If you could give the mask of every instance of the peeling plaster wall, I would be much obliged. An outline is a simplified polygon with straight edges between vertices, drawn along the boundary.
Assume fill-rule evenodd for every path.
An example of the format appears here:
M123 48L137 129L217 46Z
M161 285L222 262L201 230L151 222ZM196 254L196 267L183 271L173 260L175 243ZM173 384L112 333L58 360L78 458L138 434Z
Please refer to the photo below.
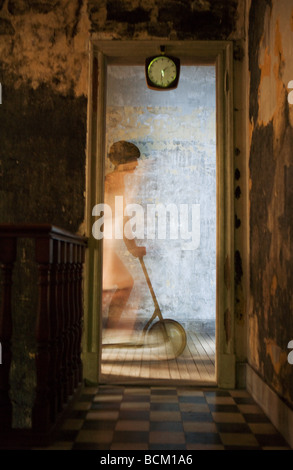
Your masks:
M293 159L292 155L293 141L293 107L288 102L288 82L293 79L292 55L293 51L293 2L285 0L279 1L262 1L251 3L249 24L250 112L249 110L251 140L250 155L250 285L251 295L249 317L249 362L252 366L275 391L291 404L293 403L293 367L288 363L287 356L289 352L287 348L288 342L293 339L293 261L292 257L293 209Z
M235 0L220 1L208 0L150 0L146 3L142 0L104 0L100 1L94 0L88 0L88 10L93 33L97 31L104 38L128 38L145 39L150 38L189 39L231 39L243 34L242 16L244 9L244 2Z
M0 81L2 85L2 102L0 106L1 130L0 167L0 223L35 223L48 222L82 234L84 226L87 104L88 82L88 49L90 36L94 34L96 39L149 39L156 38L173 39L238 40L244 37L243 13L245 0L212 1L208 0L151 0L147 2L140 0L20 0L0 0ZM18 325L14 333L14 356L12 390L14 406L14 426L19 427L29 427L32 397L34 344L33 339L33 292L28 288L35 280L30 260L32 256L32 246L23 242L19 249L17 271L15 282L14 320ZM27 290L22 297L23 285Z

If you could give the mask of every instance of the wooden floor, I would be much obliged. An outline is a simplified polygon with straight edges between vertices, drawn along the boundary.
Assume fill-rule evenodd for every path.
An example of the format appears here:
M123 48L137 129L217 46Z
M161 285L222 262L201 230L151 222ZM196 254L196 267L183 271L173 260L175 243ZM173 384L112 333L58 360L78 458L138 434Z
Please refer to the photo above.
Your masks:
M187 344L182 354L178 357L174 359L168 359L168 351L163 343L160 347L149 347L145 345L136 347L128 346L125 342L123 347L119 347L112 344L102 347L101 382L108 383L131 383L136 382L140 384L147 383L155 383L159 384L166 383L172 383L176 384L181 383L193 385L216 385L215 370L215 336L212 332L198 331L193 331L186 328L187 340Z

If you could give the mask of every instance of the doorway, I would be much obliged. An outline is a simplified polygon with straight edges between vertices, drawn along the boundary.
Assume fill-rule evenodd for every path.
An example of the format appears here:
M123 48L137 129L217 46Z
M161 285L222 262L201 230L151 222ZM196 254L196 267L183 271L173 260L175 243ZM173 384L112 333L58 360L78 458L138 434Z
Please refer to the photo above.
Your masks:
M156 91L147 88L143 66L129 66L113 65L107 67L105 179L115 178L114 165L108 157L115 142L131 142L140 150L140 156L134 172L124 172L125 195L129 204L136 204L132 208L132 221L137 244L146 248L145 265L163 317L179 322L186 332L186 346L175 359L162 354L162 345L150 345L150 339L145 337L143 345L137 343L147 322L152 316L155 307L153 299L138 259L131 255L124 242L116 243L116 253L132 278L131 292L104 287L101 376L103 381L121 381L142 380L157 381L182 380L187 383L215 383L216 262L216 74L214 65L181 67L179 84L176 90ZM104 239L103 273L108 269L105 252L109 242ZM121 292L127 293L127 299L121 302ZM116 180L121 183L121 170ZM108 319L115 311L115 320ZM111 234L111 245L115 234ZM108 194L105 187L105 201ZM115 194L120 194L117 186Z
M105 201L105 179L115 168L108 157L112 143L124 141L134 144L140 153L136 170L124 178L128 197L132 193L131 208L132 226L139 246L146 246L145 268L120 245L119 257L130 274L133 282L115 329L109 330L106 323L115 286L105 293L103 275L105 271L105 240L97 239L92 226L101 214L91 209L92 257L88 260L89 276L86 293L97 292L93 300L87 299L86 343L89 375L94 375L92 367L96 364L99 382L148 382L183 381L189 384L209 384L231 383L234 379L234 352L230 341L226 341L222 320L232 299L231 285L225 284L224 271L233 260L232 252L231 196L228 181L232 174L231 157L231 137L226 126L231 110L231 91L228 86L229 44L210 44L210 49L200 44L173 44L173 50L182 61L179 85L176 90L159 92L148 89L145 82L143 58L150 55L149 44L129 44L135 53L120 48L106 41L93 48L93 78L90 143L91 157L88 176L92 189L88 194L88 209L96 207L97 203ZM154 295L164 318L170 318L181 325L186 334L186 345L177 357L164 357L148 343L142 347L135 342L154 310ZM132 316L134 322L124 337L123 322ZM231 370L223 373L223 364L229 364ZM95 169L95 182L90 167Z

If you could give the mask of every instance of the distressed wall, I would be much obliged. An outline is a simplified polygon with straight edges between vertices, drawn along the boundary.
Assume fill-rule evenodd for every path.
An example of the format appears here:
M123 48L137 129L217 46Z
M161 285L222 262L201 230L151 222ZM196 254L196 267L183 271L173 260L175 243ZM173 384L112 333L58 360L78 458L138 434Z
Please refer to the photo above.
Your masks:
M63 2L1 1L0 6L0 79L2 86L2 102L0 106L1 128L0 175L0 223L51 223L76 232L84 218L85 163L87 92L87 31L81 32L84 14L79 1ZM34 264L34 247L30 241L20 239L13 281L13 339L12 343L13 359L11 370L11 396L13 404L13 427L30 428L35 381L35 346L36 278Z
M284 0L280 1L269 1L262 0L251 3L249 18L249 60L250 82L250 107L249 112L251 143L249 164L250 172L250 284L249 338L248 359L250 364L273 389L290 403L293 404L293 367L288 363L287 356L289 352L287 348L288 343L293 337L293 261L292 257L293 167L292 149L293 141L293 107L288 102L288 83L293 77L292 53L293 35L293 2Z
M88 47L91 34L100 39L207 39L242 39L244 35L243 21L244 1L228 0L222 1L198 0L194 1L152 0L145 2L138 0L52 0L0 0L0 81L2 85L2 102L0 106L1 130L0 165L0 222L48 222L83 234L84 208L87 102L88 84ZM18 325L14 337L15 357L12 388L15 410L15 427L26 427L30 425L30 410L33 376L33 339L22 332L32 333L34 323L33 310L33 294L30 289L21 296L22 286L29 286L35 280L29 260L33 248L25 244L19 249L17 274L15 279L14 318Z
M138 242L146 246L147 254L145 261L151 273L152 282L164 316L175 319L189 327L193 321L196 325L208 323L213 329L215 325L216 293L216 97L215 67L181 67L179 86L174 91L160 92L149 90L146 86L144 67L122 67L112 66L108 68L107 87L107 131L106 135L107 149L114 142L120 140L128 140L136 144L142 153L136 171L127 178L127 195L131 202L140 205L144 212L143 231ZM145 299L142 306L142 315L145 320L145 310L150 316L153 312L153 303L143 278L141 267L135 258L131 260L122 250L121 255L131 271L135 280L140 282L139 291L144 293ZM168 222L165 233L160 234L159 227L148 233L154 219L151 214L149 220L147 216L149 208L161 203L166 210L172 204L174 223ZM161 228L166 216L157 215L157 222ZM181 211L181 204L188 208L187 218ZM113 171L108 158L106 158L106 170ZM134 85L129 89L129 77ZM170 235L170 225L176 233ZM192 212L192 205L197 205Z

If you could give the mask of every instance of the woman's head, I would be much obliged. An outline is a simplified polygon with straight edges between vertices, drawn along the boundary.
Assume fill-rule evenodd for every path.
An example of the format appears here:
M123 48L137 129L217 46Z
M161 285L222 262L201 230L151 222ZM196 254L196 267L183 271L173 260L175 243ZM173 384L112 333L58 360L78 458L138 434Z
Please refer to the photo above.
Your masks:
M137 146L130 142L124 141L119 141L112 144L110 148L108 156L110 160L115 166L136 161L140 156L140 152Z

